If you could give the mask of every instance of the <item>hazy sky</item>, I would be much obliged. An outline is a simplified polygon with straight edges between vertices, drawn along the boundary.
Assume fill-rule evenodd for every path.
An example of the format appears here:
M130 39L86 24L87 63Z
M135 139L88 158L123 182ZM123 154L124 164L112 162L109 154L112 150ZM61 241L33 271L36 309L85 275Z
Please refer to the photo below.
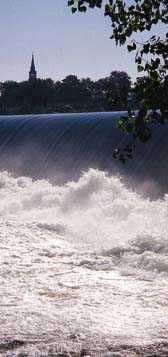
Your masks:
M0 81L8 80L10 79L20 81L28 78L28 74L32 51L35 55L36 68L38 72L38 76L44 78L50 77L56 80L62 79L69 74L75 74L81 77L90 77L93 79L108 75L113 70L126 70L134 79L136 75L136 69L134 63L134 57L127 54L126 48L120 47L116 47L114 42L109 39L111 32L111 25L109 20L104 18L102 11L98 10L96 11L90 10L88 14L80 15L72 15L66 4L68 0L0 0Z

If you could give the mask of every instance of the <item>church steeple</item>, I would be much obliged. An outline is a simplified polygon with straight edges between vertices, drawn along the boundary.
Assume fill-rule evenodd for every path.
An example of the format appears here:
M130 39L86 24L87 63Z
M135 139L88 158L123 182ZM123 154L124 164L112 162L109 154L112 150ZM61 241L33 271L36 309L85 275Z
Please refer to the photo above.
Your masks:
M37 73L35 67L34 56L32 53L31 68L30 66L29 76L29 80L32 81L37 79Z

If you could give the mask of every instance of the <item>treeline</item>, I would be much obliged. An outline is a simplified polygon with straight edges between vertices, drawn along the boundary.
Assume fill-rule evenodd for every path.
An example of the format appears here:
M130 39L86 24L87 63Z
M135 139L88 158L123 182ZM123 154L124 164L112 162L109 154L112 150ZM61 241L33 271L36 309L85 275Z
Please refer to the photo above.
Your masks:
M52 79L38 79L34 81L26 81L22 82L8 81L1 83L0 110L0 114L22 114L39 113L72 112L110 111L121 110L127 109L127 101L131 86L131 80L127 73L122 71L113 71L108 77L93 81L89 78L81 79L74 75L70 75L61 81L54 82Z

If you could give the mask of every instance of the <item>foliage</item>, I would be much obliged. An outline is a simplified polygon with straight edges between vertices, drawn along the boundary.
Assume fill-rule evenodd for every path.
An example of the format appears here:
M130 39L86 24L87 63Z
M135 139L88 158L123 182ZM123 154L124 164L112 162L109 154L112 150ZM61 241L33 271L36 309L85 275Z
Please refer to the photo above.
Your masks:
M8 81L1 84L0 110L1 114L18 114L41 113L68 112L108 111L109 110L123 110L127 108L127 99L131 84L130 78L128 76L126 72L117 72L115 71L108 77L93 81L88 78L84 79L80 79L76 76L70 75L61 81L54 82L50 79L38 79L34 81L26 81L18 83L13 81Z
M110 18L112 26L112 32L111 39L114 39L117 45L122 45L127 44L127 48L129 52L136 52L135 59L138 72L144 77L138 78L135 90L139 100L140 105L140 109L136 116L132 116L131 113L119 120L118 127L131 137L129 144L123 151L120 149L115 150L114 157L119 159L124 162L131 158L134 147L137 140L144 142L148 141L151 137L153 124L158 125L165 122L168 117L168 77L167 73L168 67L168 34L167 30L168 18L168 0L133 0L130 5L130 1L116 0L69 0L67 5L71 7L73 13L77 11L86 12L88 8L104 8L104 14ZM138 33L143 32L150 32L154 28L156 35L150 35L148 39L143 43L139 43L136 38ZM156 34L161 30L162 36ZM134 40L133 35L136 37Z

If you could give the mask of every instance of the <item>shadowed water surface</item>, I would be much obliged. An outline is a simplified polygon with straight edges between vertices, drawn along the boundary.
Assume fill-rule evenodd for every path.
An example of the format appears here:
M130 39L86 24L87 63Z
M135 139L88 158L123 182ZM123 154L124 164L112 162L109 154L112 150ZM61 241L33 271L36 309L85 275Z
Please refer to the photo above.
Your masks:
M34 178L46 178L60 184L71 179L78 178L81 173L91 167L102 169L112 173L118 173L123 175L129 177L128 181L135 186L141 185L142 189L153 194L155 190L163 193L167 192L168 182L168 162L167 158L168 154L168 125L162 126L153 129L153 136L151 141L146 144L139 144L135 152L135 159L126 165L123 165L113 159L113 149L119 145L124 146L128 140L128 137L122 135L120 131L116 128L116 120L124 113L93 113L91 114L68 114L25 116L20 116L0 117L0 168L8 170L16 175L30 176Z

